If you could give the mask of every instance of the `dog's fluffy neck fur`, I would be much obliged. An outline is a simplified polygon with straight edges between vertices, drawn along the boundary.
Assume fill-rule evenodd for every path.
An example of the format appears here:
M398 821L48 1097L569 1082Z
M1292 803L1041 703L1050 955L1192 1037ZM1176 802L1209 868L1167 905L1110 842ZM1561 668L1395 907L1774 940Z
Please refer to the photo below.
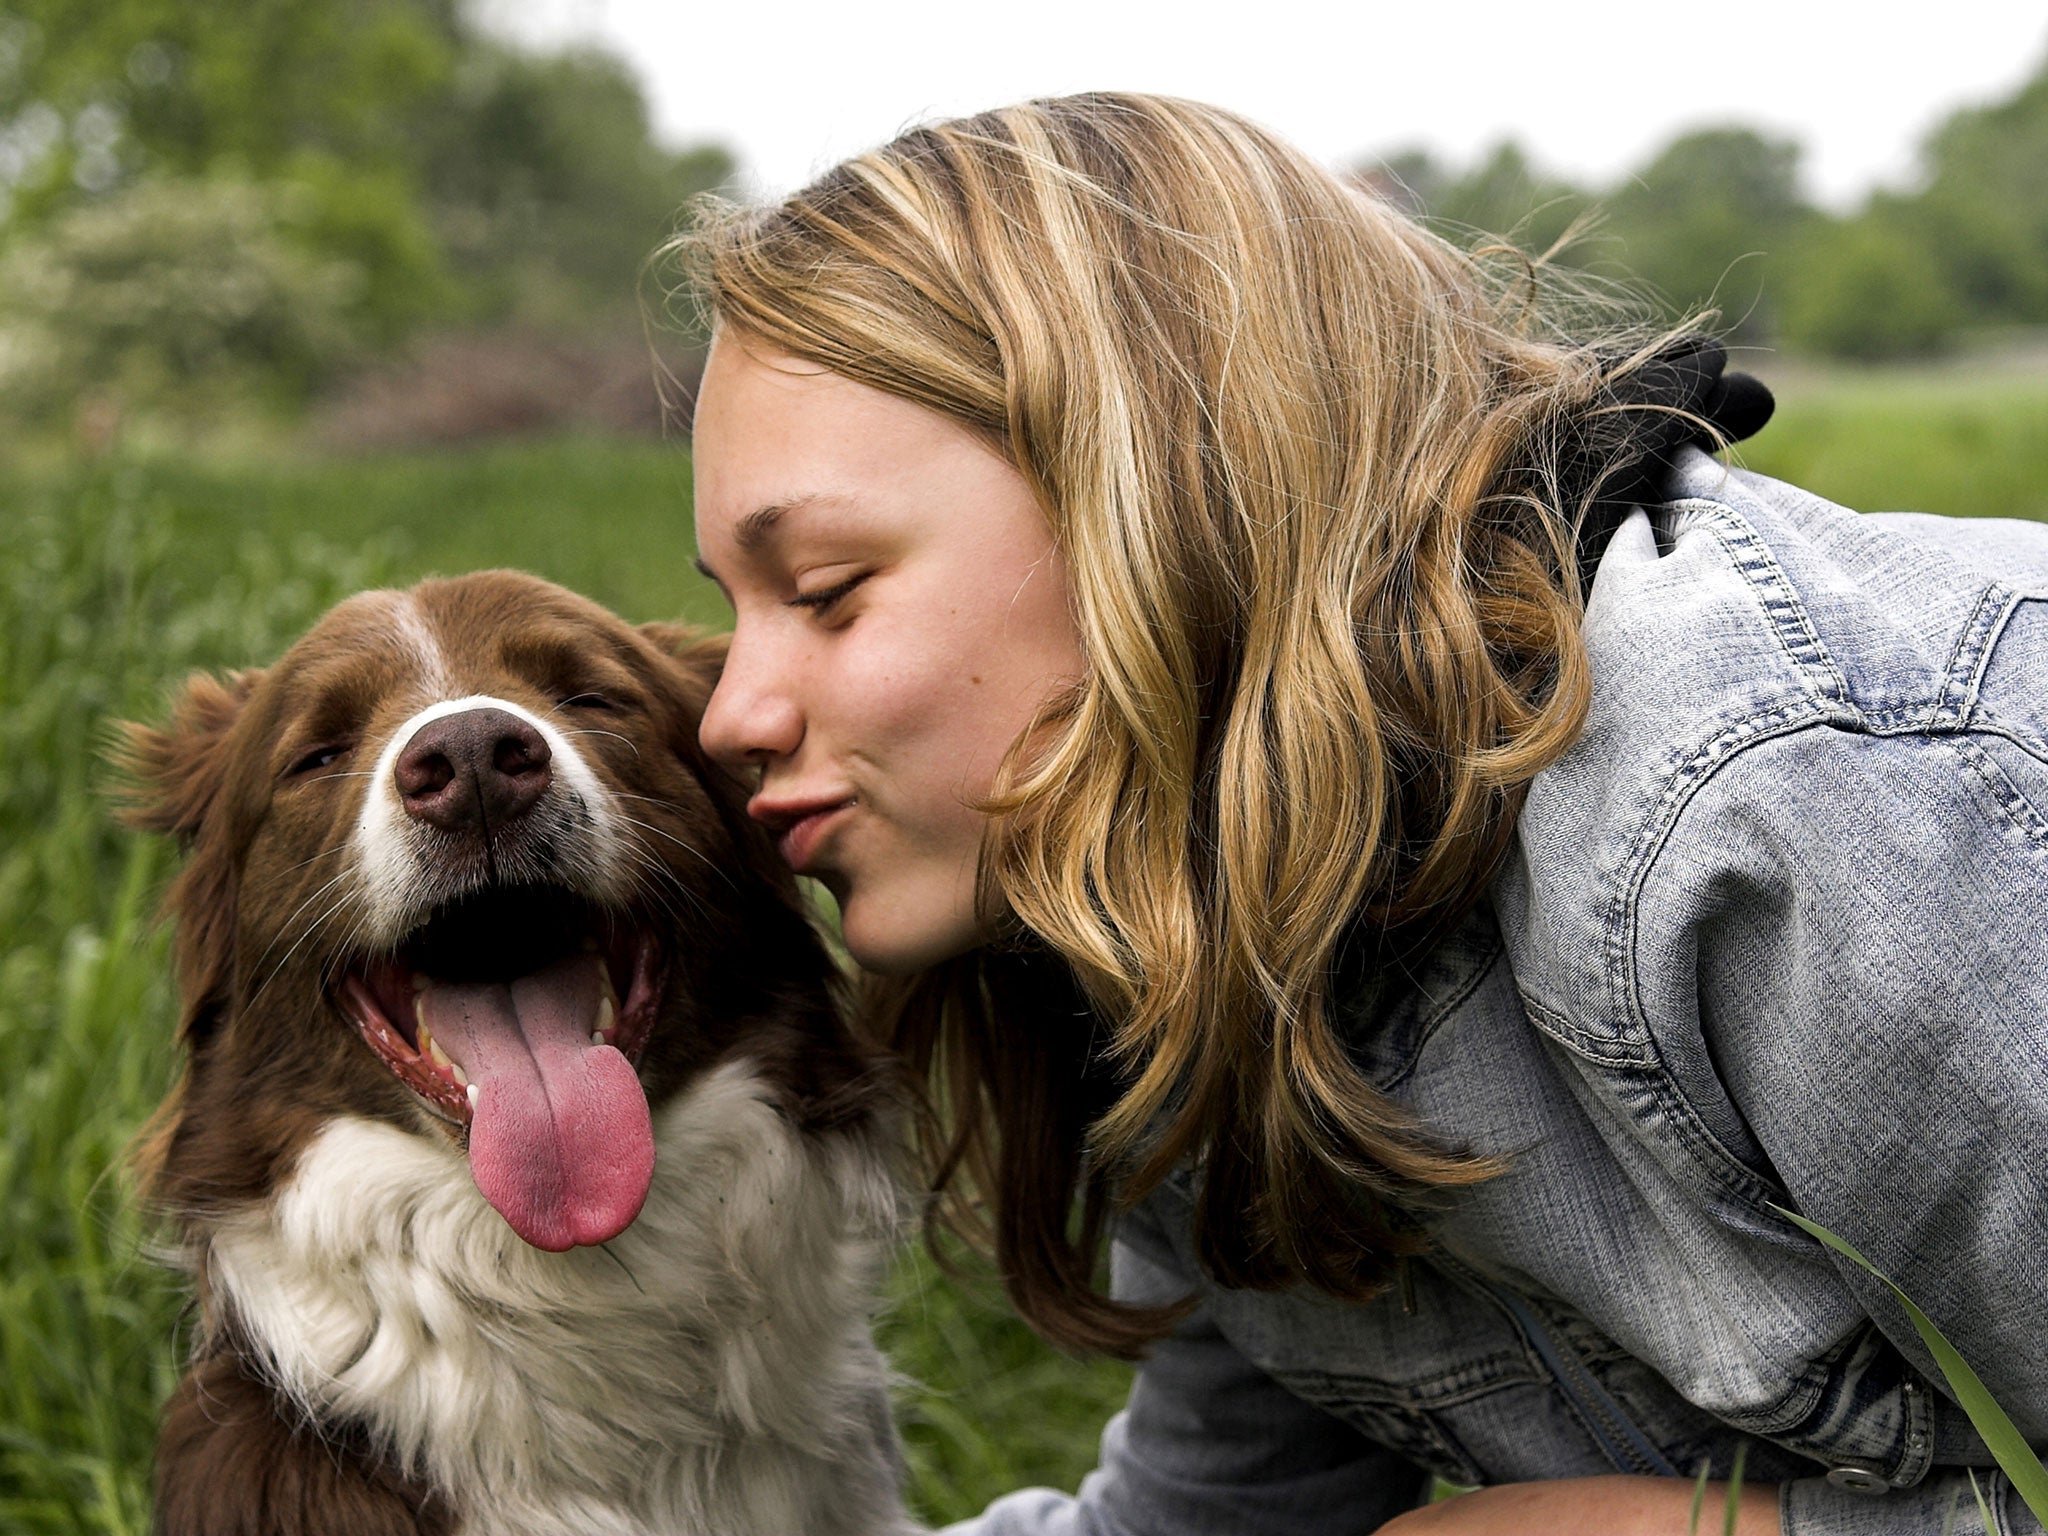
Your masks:
M884 1366L868 1337L868 1310L895 1220L893 1186L872 1127L805 1136L774 1108L768 1086L738 1058L715 1068L657 1112L658 1168L642 1215L612 1243L554 1255L526 1246L482 1198L456 1148L362 1116L333 1119L304 1150L277 1198L221 1219L197 1239L192 1257L218 1317L284 1400L316 1422L353 1421L407 1474L445 1492L473 1536L639 1536L824 1536L912 1529L898 1512Z

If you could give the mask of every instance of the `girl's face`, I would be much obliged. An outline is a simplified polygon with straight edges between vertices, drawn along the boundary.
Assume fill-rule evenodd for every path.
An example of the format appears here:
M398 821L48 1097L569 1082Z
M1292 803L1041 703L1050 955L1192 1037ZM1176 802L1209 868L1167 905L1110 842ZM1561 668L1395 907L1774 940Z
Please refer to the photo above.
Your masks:
M839 901L847 949L860 964L883 973L916 970L973 947L986 930L975 904L976 871L987 818L973 807L989 792L998 764L1044 700L1083 671L1066 578L1045 521L1021 476L988 445L945 416L726 332L712 348L697 407L693 448L699 564L724 590L736 617L729 656L700 728L703 747L727 767L759 772L748 812L774 829L791 867L820 879Z

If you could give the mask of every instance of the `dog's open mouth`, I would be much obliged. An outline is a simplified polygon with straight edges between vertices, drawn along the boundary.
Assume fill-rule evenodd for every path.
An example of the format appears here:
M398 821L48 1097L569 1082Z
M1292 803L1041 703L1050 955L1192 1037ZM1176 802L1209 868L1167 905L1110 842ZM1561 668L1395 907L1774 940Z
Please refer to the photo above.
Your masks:
M344 975L339 1004L375 1052L438 1115L466 1129L472 1173L482 1193L527 1243L553 1251L609 1240L636 1218L651 1182L654 1153L649 1107L634 1069L660 1008L666 959L652 934L630 920L560 890L521 887L487 890L443 907L402 942L396 954L369 961Z

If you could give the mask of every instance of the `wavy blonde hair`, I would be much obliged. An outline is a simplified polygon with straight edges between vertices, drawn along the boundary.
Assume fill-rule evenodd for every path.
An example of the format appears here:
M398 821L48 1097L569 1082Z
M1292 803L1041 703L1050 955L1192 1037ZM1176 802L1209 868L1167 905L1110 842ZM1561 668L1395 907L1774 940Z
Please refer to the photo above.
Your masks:
M1505 852L1526 783L1575 739L1589 701L1572 533L1596 487L1559 484L1564 444L1596 441L1617 379L1655 354L1657 339L1602 319L1598 342L1569 341L1533 301L1538 266L1468 255L1238 116L1191 102L1129 93L1035 101L912 131L769 207L716 212L683 245L718 324L963 422L998 447L1031 484L1069 567L1087 674L1013 749L993 798L981 879L990 910L1009 914L1006 939L873 997L896 1041L938 1086L934 1184L975 1196L1015 1305L1066 1345L1133 1353L1172 1317L1114 1305L1094 1285L1104 1217L1190 1158L1200 1162L1197 1243L1209 1271L1230 1285L1310 1282L1340 1296L1370 1296L1424 1239L1408 1212L1497 1170L1430 1137L1360 1075L1332 1026L1331 983L1347 938L1385 968L1422 949L1478 897Z

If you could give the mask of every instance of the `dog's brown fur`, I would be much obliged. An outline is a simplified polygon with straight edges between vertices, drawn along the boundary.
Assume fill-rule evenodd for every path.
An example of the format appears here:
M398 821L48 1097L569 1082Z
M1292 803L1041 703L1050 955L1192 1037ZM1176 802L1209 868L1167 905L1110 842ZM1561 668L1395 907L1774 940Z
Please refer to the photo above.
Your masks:
M422 705L397 606L425 623L459 675L457 693L495 695L541 711L590 713L575 740L631 804L647 869L636 920L660 924L666 953L689 984L670 984L638 1070L651 1103L660 1104L740 1046L780 1093L783 1113L805 1131L852 1125L874 1117L886 1090L875 1057L849 1033L834 999L835 971L765 833L745 818L739 790L701 756L695 730L723 652L667 625L632 629L583 599L518 574L501 572L350 599L327 616L274 667L188 682L166 729L130 726L125 760L136 784L128 819L181 840L188 858L172 890L187 1067L141 1152L149 1196L194 1264L202 1313L198 1354L165 1413L157 1466L157 1525L165 1533L444 1533L463 1514L380 1451L356 1424L308 1423L269 1386L261 1354L209 1293L205 1254L212 1225L274 1197L310 1140L335 1116L365 1116L460 1142L463 1132L431 1116L335 1010L332 987L351 950L348 927L328 906L361 792L365 753ZM293 770L324 746L342 750L331 769Z

